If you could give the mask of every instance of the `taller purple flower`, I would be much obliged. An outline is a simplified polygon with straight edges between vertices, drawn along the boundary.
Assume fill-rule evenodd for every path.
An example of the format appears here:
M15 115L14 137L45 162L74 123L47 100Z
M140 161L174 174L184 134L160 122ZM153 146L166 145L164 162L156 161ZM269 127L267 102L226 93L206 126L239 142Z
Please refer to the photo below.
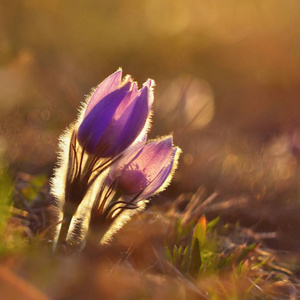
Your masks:
M128 74L122 82L122 70L120 69L104 80L96 89L90 98L85 110L83 120L79 127L77 134L78 140L80 144L87 153L103 157L111 157L119 154L132 144L142 131L147 123L153 102L153 89L154 81L150 79L145 82L139 91L136 84Z

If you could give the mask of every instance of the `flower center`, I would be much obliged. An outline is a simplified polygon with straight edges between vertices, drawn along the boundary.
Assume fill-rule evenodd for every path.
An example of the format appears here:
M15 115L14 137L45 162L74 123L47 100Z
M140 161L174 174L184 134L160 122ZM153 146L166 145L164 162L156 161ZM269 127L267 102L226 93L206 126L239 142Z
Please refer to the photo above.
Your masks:
M119 187L124 193L129 195L138 193L145 189L149 184L150 182L148 178L145 170L140 170L138 165L136 164L132 164L125 169L124 169L119 179L118 187L119 185Z

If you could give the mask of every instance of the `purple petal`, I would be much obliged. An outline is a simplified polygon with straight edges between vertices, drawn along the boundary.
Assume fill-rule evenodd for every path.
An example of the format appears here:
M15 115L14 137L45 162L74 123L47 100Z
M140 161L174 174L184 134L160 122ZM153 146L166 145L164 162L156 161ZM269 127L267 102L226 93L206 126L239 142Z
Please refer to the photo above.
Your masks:
M121 152L127 148L136 138L143 129L148 118L151 107L148 100L152 98L149 95L150 91L149 91L148 87L143 87L140 92L140 96L136 97L129 107L123 113L119 120L117 122L119 128L123 128L119 135L119 136L115 141L114 145L110 148L110 155L117 151Z
M120 69L105 79L100 83L91 97L86 109L85 114L86 117L92 109L93 109L95 105L110 93L117 89L120 85L122 77L122 70Z
M172 137L169 137L159 141L154 141L150 143L146 144L139 156L134 160L134 163L139 166L139 169L147 173L147 177L149 178L149 181L152 181L157 175L165 165L169 164L169 158L172 152Z
M147 198L157 191L164 183L167 179L171 173L173 168L175 156L178 149L177 146L173 151L172 155L170 157L170 161L168 165L164 167L156 177L152 181L143 192L141 196L141 198L142 198L146 199Z
M118 186L125 194L130 195L138 193L144 190L158 175L164 167L169 165L170 161L170 157L172 152L172 138L168 138L160 141L155 141L148 144L144 146L142 150L134 157L130 163L128 163L121 173L120 178L119 176Z
M108 149L105 150L102 154L103 157L113 156L118 154L128 147L122 148L120 151L119 148L120 148L116 142L122 131L124 127L124 123L130 116L130 112L133 106L132 99L137 92L136 86L133 83L133 90L129 91L120 104L117 108L110 121L105 131L101 137L98 143L101 145L110 145ZM122 108L126 110L122 112ZM126 107L127 104L130 107ZM126 146L129 146L132 142Z
M170 157L172 152L172 137L159 141L155 141L148 144L144 146L142 150L128 163L122 172L118 183L123 192L129 194L137 193L141 191L146 188L148 184L154 180L164 167L168 165L170 161Z
M132 84L132 88L129 94L128 93L129 97L125 97L127 98L123 100L117 109L114 115L114 119L117 120L119 120L123 115L127 109L131 104L137 96L138 94L137 86L136 82L133 82Z
M128 82L120 88L112 92L105 97L93 107L93 108L89 113L83 120L78 130L78 139L81 146L85 147L86 151L92 154L96 147L102 145L98 145L98 144L103 134L109 125L112 118L116 110L122 101L126 97L132 83Z
M122 157L116 163L111 166L107 180L109 185L110 184L119 176L121 172L128 163L140 153L146 142L147 138L147 133L144 133L143 136L139 137L138 138L129 148L125 150Z
M143 88L141 90L142 93L142 90L147 88L148 92L148 102L149 108L151 108L153 104L154 98L153 90L152 87L153 87L155 83L154 81L155 80L149 79L143 84Z

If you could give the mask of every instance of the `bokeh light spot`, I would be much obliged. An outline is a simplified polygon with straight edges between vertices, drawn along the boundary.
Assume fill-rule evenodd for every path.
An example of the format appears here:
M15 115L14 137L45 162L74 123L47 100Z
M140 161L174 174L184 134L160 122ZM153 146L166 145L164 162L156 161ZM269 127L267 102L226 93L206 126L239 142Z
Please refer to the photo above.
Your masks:
M183 158L184 163L187 165L191 165L193 162L193 157L191 153L186 153Z
M51 118L51 114L49 110L48 109L44 109L40 112L40 116L43 121L47 121Z

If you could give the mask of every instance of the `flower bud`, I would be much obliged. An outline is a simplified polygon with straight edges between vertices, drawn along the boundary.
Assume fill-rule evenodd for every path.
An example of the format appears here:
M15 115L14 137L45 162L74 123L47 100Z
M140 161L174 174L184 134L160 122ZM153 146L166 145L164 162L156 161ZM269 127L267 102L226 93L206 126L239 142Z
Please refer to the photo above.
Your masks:
M126 76L122 83L121 80L123 71L119 70L107 78L100 84L92 95L85 109L84 116L77 133L78 141L87 153L103 157L111 157L119 154L132 144L147 124L147 122L153 102L153 92L152 88L154 81L149 79L144 83L142 88L138 91L136 82L133 82L130 76Z
M114 174L118 177L117 187L124 195L135 195L140 194L138 198L146 198L163 190L169 183L172 177L172 172L177 165L180 149L172 146L172 137L168 137L161 140L155 140L145 145L129 162L125 163L119 174ZM118 163L121 164L122 160Z

